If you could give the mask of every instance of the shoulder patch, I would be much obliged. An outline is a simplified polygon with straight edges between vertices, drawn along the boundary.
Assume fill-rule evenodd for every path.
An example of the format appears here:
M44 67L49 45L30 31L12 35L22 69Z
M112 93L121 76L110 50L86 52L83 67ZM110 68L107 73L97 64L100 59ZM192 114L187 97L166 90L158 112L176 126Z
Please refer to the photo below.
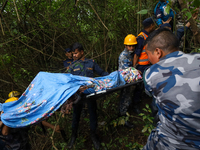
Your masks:
M88 68L90 67L86 68L89 70L93 70L93 68Z
M72 71L77 71L81 69L79 68L75 69Z
M161 14L157 14L157 16L155 17L160 18L161 16Z
M139 35L138 37L144 38L143 35Z

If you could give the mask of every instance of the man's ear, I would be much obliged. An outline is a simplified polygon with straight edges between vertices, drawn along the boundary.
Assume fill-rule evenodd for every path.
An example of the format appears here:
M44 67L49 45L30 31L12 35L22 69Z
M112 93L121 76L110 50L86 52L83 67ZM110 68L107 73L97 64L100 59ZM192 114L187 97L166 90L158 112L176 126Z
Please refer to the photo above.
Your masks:
M82 56L84 53L84 51L82 49L81 52Z
M159 48L156 48L154 52L157 58L159 59L163 57L164 55L163 50Z

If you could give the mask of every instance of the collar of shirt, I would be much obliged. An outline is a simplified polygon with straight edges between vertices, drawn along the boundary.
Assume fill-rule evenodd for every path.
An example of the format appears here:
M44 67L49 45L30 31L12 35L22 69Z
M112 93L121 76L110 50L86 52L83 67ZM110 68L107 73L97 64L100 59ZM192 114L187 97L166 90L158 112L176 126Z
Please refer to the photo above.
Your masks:
M161 60L167 59L171 57L179 57L184 54L182 51L177 51L173 52L165 56L160 59Z
M127 52L129 51L125 48L124 51Z
M143 31L146 35L150 35L149 34L146 30L142 29L142 33Z
M73 61L73 59L68 59L68 58L63 61Z
M132 53L130 53L125 47L124 52L129 54L130 55L134 54ZM134 51L133 50L133 52L134 52Z
M82 60L81 59L73 61L73 63L81 63L86 61L90 59L84 58L86 59Z

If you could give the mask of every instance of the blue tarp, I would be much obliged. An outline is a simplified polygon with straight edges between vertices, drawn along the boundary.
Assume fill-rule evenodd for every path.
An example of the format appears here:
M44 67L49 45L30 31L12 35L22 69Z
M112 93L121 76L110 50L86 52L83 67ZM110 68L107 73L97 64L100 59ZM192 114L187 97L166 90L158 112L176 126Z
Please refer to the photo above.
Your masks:
M76 93L80 86L95 84L95 87L84 91L85 94L89 94L103 90L109 89L123 85L126 83L121 75L119 71L114 71L110 75L102 77L93 78L71 75L73 74L55 73L39 72L19 99L16 101L2 104L2 109L4 113L1 115L1 119L5 125L9 127L16 128L28 126L39 122L45 119L50 116L70 97L75 93Z

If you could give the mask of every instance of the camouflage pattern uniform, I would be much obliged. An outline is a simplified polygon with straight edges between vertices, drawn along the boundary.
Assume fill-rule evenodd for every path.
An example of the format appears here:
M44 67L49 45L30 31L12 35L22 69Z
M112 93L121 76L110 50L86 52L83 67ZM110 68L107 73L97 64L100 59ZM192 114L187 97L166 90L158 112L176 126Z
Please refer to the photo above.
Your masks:
M120 101L119 108L120 114L121 116L125 116L129 106L131 102L130 87L126 87L128 88L125 88L121 90ZM118 64L119 62L118 70L123 69L127 69L125 68L132 67L133 65L133 53L131 53L125 48L122 52L119 57Z
M161 58L159 62L153 65L146 71L145 76L145 88L147 92L152 94L156 100L156 104L158 108L158 112L160 121L158 122L157 126L151 133L146 144L143 149L146 150L156 150L154 149L163 150L191 150L200 149L200 84L200 54L186 54L180 51L176 51L165 56L166 57Z
M124 52L123 50L119 57L118 62L119 63L118 70L122 69L126 69L126 68L134 66L133 65L133 53L131 53L127 50L126 49L125 47Z

